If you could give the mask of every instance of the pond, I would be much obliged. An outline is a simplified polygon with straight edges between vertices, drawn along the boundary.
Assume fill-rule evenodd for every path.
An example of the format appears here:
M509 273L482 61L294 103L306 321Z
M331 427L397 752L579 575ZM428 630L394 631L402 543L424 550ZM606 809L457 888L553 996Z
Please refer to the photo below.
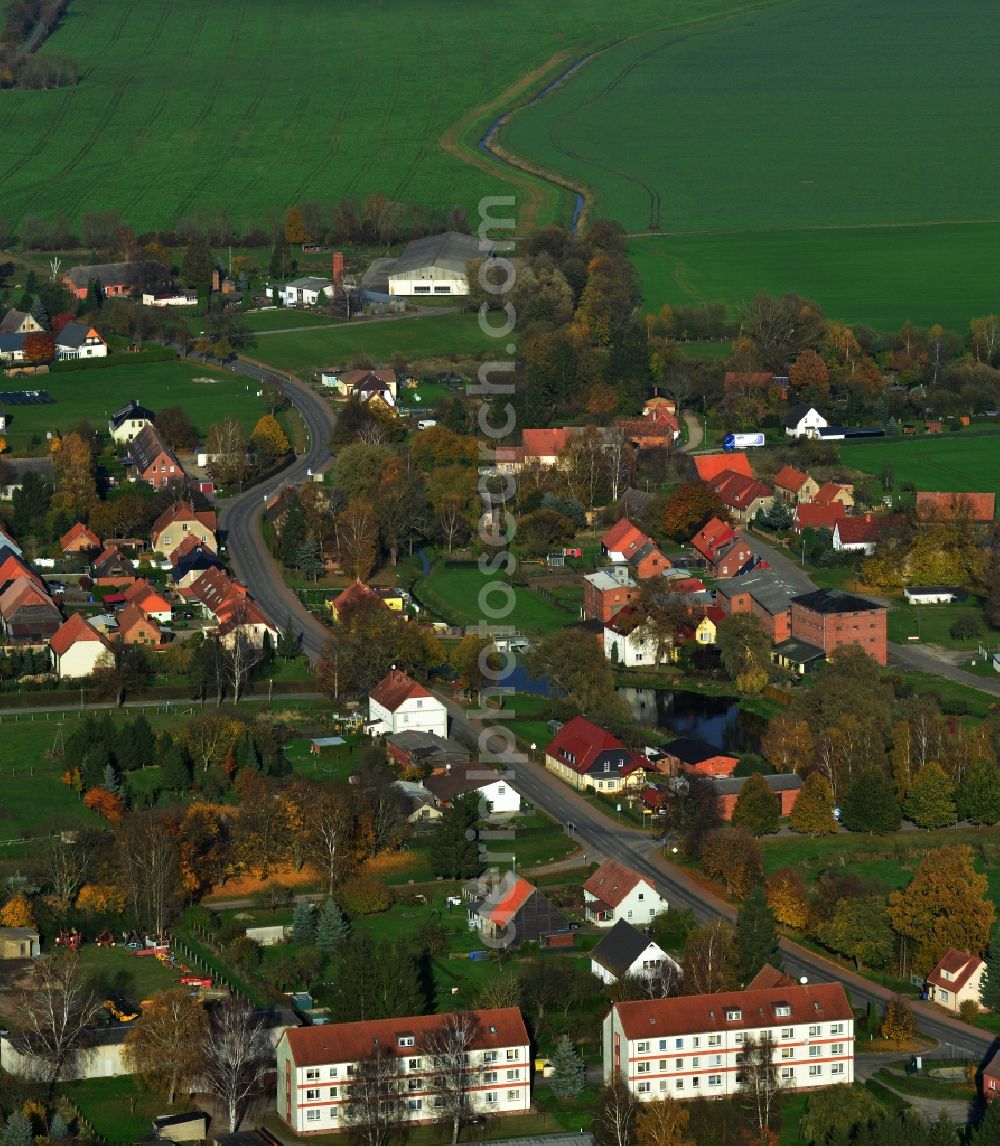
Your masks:
M629 704L634 719L638 722L675 735L701 739L715 747L735 754L760 753L760 740L767 725L765 718L743 710L736 699L692 692L633 688L621 688L617 691Z

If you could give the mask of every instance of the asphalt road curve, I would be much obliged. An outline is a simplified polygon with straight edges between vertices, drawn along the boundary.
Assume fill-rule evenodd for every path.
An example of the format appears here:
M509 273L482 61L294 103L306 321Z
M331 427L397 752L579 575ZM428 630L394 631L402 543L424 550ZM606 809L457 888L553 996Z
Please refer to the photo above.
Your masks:
M328 404L308 387L296 381L242 361L229 364L235 371L257 381L274 380L280 382L287 397L301 415L309 437L309 449L278 475L223 503L220 514L220 528L225 533L228 555L238 578L279 630L283 630L289 616L301 635L303 652L314 662L321 654L329 632L310 614L284 582L281 568L267 550L262 533L262 518L265 502L286 484L304 481L309 471L320 472L332 459L327 445L335 422Z

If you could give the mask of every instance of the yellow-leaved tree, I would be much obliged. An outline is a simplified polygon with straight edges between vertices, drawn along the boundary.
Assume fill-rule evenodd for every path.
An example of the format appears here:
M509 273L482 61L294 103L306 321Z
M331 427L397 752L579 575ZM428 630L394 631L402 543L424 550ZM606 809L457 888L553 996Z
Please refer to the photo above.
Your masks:
M30 928L34 929L36 925L33 915L30 901L23 893L19 892L11 897L0 910L0 925L7 927Z
M287 436L275 416L269 413L260 417L253 430L251 440L258 450L272 458L282 456L289 452L290 446Z

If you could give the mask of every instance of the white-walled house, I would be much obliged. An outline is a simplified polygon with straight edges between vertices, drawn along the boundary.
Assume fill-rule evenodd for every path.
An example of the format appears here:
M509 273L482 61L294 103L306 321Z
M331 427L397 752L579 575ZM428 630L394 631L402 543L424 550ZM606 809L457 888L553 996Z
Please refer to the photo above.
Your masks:
M626 606L605 623L603 633L604 655L611 663L626 667L645 666L668 663L673 659L674 644L665 644L658 654L658 641L651 621L642 618L638 609L633 606Z
M585 914L588 922L601 926L610 926L624 920L636 926L646 925L657 915L668 909L668 903L648 880L614 860L605 860L583 885Z
M106 357L108 353L108 345L98 331L89 324L70 321L54 337L56 356L59 361L69 360Z
M906 586L903 591L905 600L912 605L926 605L949 604L958 602L962 596L962 589L957 586L934 585L930 586Z
M509 776L483 765L454 766L449 764L424 779L424 787L433 794L436 804L440 807L447 807L459 796L475 791L485 807L484 816L517 813L521 806L521 796L511 785Z
M828 428L828 420L814 408L805 403L801 403L791 408L786 416L784 424L786 436L799 437L818 438L820 429Z
M321 293L328 298L333 296L335 287L331 279L313 276L304 276L281 286L266 285L265 294L268 298L278 297L285 306L291 307L316 305Z
M979 1006L983 979L987 966L983 959L967 951L949 949L927 977L928 998L957 1015L963 1003L970 1000Z
M143 429L153 424L155 415L153 411L140 405L136 399L132 399L128 404L113 413L109 419L108 426L109 433L116 444L126 444L132 441Z
M277 1043L277 1114L295 1134L327 1133L350 1128L344 1108L358 1062L375 1053L387 1053L397 1060L400 1091L409 1123L438 1121L445 1101L435 1068L442 1032L462 1031L459 1042L467 1048L468 1062L465 1087L472 1115L526 1114L530 1107L532 1061L529 1040L520 1011L514 1007L466 1012L461 1015L427 1015L286 1029Z
M654 977L667 969L679 979L681 975L681 968L657 943L646 934L624 920L619 920L591 951L591 972L605 984L612 984L627 976Z
M90 624L82 615L73 613L56 631L49 640L55 672L60 679L82 679L92 675L102 656L109 648L107 638Z
M854 1015L841 983L798 984L786 979L783 985L702 995L616 1003L605 1018L603 1030L604 1083L619 1079L641 1102L664 1098L718 1098L738 1091L745 1040L767 1030L774 1041L774 1062L779 1083L783 1088L812 1089L854 1083Z
M447 738L448 719L445 704L402 671L392 670L369 694L369 730L372 736L409 731L423 731Z

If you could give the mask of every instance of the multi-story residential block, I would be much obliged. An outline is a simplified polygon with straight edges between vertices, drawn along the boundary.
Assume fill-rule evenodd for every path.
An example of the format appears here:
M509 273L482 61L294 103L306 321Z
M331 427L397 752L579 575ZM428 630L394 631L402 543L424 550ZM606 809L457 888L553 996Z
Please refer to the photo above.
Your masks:
M442 1092L441 1047L446 1040L468 1053L466 1076L456 1079L467 1095L470 1111L477 1116L527 1113L530 1106L531 1064L529 1040L520 1011L515 1008L470 1011L463 1014L422 1016L286 1029L277 1043L277 1114L296 1134L327 1133L350 1128L349 1091L362 1062L376 1055L386 1055L395 1060L397 1100L408 1121L415 1123L438 1121L448 1100ZM456 1076L453 1068L446 1073L449 1082Z
M685 997L616 1003L603 1022L604 1082L619 1078L642 1102L664 1097L677 1099L731 1095L739 1089L745 1043L768 1034L773 1042L773 1059L782 1087L812 1089L853 1082L854 1044L854 1016L841 983L800 985L786 979L783 985Z
M887 607L874 602L836 589L822 589L792 598L790 605L791 637L821 651L824 657L829 658L835 649L847 645L857 645L880 665L887 664Z

